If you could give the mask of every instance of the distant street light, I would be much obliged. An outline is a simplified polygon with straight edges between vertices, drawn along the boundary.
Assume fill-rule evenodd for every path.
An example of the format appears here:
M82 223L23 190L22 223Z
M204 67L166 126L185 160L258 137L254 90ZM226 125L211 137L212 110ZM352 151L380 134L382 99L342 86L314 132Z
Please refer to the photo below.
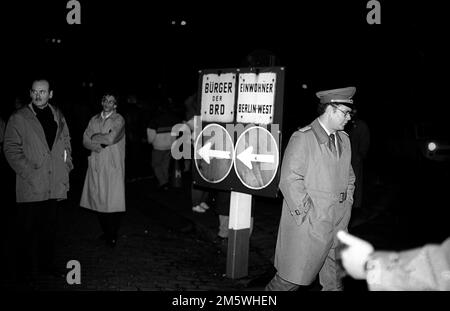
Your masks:
M181 21L181 25L184 26L187 24L186 21L182 20L184 21Z

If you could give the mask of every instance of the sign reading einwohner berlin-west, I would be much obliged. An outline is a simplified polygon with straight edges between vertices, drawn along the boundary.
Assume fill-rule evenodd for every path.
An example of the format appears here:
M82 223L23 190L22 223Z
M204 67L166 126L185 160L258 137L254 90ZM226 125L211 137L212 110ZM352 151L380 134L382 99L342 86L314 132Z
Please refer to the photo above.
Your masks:
M236 73L210 73L203 75L202 83L201 102L201 116L203 122L232 123L234 120L234 111L235 89Z
M238 93L236 122L242 123L271 124L273 123L276 82L276 72L264 72L262 73L239 73Z

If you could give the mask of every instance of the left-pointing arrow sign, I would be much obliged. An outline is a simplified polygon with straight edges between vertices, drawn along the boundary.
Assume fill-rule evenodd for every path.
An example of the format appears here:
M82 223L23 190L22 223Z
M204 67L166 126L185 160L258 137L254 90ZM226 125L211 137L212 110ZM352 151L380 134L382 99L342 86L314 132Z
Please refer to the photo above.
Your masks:
M253 146L250 146L247 148L236 157L242 162L250 169L252 169L252 161L257 162L274 163L275 160L273 155L255 154L251 153L253 152Z
M209 164L210 164L210 158L231 159L231 152L229 151L215 150L211 150L212 143L211 142L207 142L203 147L198 150L198 153L201 157L203 159Z

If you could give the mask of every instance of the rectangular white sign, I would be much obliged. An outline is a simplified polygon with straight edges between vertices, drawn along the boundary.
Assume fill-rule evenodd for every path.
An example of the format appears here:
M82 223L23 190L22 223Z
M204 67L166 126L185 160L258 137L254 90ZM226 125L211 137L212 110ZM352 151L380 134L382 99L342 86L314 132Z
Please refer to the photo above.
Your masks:
M271 72L257 73L245 73L239 74L238 94L237 105L237 114L236 123L242 123L269 124L273 123L275 94L276 84L276 73Z
M202 122L211 122L232 123L234 119L234 105L235 93L236 73L223 73L221 74L205 74L203 77L202 86L201 109Z

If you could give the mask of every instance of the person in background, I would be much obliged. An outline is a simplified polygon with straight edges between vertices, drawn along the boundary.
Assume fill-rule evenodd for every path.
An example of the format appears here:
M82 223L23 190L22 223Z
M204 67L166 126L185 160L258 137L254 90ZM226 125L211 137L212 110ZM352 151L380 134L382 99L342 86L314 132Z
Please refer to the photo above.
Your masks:
M105 240L108 246L114 247L117 241L121 217L126 210L125 201L125 120L116 110L118 103L117 96L110 92L106 92L102 98L101 103L103 109L100 113L91 118L83 136L83 144L87 149L91 150L91 154L88 158L88 167L86 175L81 199L80 206L97 212L99 222L103 232L99 239Z
M71 154L71 146L69 130L65 119L60 109L50 103L53 93L48 80L39 78L33 81L30 93L31 103L20 108L13 113L9 119L6 127L4 139L4 152L6 159L16 174L17 232L17 281L19 286L33 287L36 273L57 276L65 275L55 264L54 259L59 201L66 199L69 188L69 173L73 168Z
M320 284L325 291L342 289L339 267L336 263L336 248L339 244L334 234L341 229L346 229L350 218L355 178L351 165L351 150L349 137L343 130L346 123L350 120L353 103L352 97L356 90L353 86L346 88L322 91L315 94L320 100L318 108L319 116L310 125L296 131L291 137L286 149L282 163L279 187L284 198L276 246L274 265L278 272L267 285L265 290L297 290L302 286L310 286L319 273Z
M173 101L168 97L167 102L160 104L158 114L152 119L147 127L147 142L153 146L152 155L152 168L157 179L159 188L166 191L169 187L169 170L172 157L171 154L171 147L176 138L177 137L171 135L172 131L172 127L179 123L181 121L173 110Z
M195 160L194 149L194 145L202 123L200 113L197 91L186 98L184 102L185 112L183 123L181 124L180 129L183 128L190 132L190 157L184 159L184 173L189 173L194 158ZM191 195L192 211L198 213L204 213L211 208L210 207L215 199L215 191L212 191L206 188L195 185L195 183L191 183ZM192 178L192 170L191 174L190 178Z
M450 291L450 237L440 244L429 244L415 249L398 252L386 251L375 251L372 245L368 242L350 234L344 231L339 231L336 236L341 242L347 246L341 252L342 265L350 276L356 279L366 280L370 291L422 291L431 290Z
M15 210L15 207L11 199L14 192L13 189L2 188L2 205L3 209L2 216L5 222L0 231L0 280L7 280L7 282L12 282L12 277L10 271L10 234L11 212ZM0 115L0 170L3 182L10 188L14 181L14 176L10 176L10 170L3 153L3 147L4 135L6 124L2 117Z
M352 119L349 125L348 133L350 138L352 155L351 162L355 175L355 185L353 209L359 209L363 208L363 179L364 181L363 173L364 161L366 158L369 150L370 144L370 132L367 124L364 120L360 119L355 108L352 112Z
M6 126L6 124L2 117L0 115L0 149L1 157L3 154L3 148L4 134Z
M25 106L25 102L23 101L21 96L16 96L14 102L14 110L17 110Z
M187 97L184 102L185 112L184 119L184 123L190 125L191 130L193 131L193 119L198 113L198 108L197 110L198 103L198 99L197 92L195 92L195 93ZM189 172L192 164L192 159L184 159L184 173ZM191 144L191 154L193 154L193 144Z

